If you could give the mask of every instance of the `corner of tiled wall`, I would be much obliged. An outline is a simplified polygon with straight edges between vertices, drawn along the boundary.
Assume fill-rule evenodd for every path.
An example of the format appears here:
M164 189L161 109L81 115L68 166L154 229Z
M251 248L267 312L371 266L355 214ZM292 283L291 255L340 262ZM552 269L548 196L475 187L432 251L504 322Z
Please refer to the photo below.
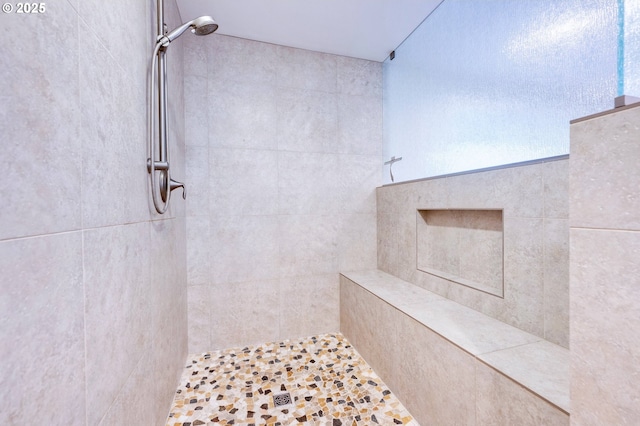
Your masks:
M375 189L378 184L382 139L381 64L213 34L210 40L185 39L185 57L190 66L185 69L186 170L192 184L191 199L187 202L189 310L189 351L198 352L339 330L338 271L375 267L376 250Z
M640 110L637 106L613 111L574 122L571 127L570 208L571 265L570 270L571 308L571 423L576 425L591 424L632 424L640 422L640 407L638 403L638 367L640 360L638 349L640 336L637 325L640 321L640 212L640 172L636 161L640 158Z
M0 68L3 81L10 82L1 95L0 109L7 125L1 134L2 145L8 148L0 162L14 185L0 188L2 222L0 233L2 309L0 339L3 385L0 407L5 423L88 424L113 424L117 418L138 424L163 424L186 354L186 289L185 222L178 203L170 215L160 217L150 212L146 168L146 75L153 42L155 2L111 3L72 0L47 4L46 12L39 15L4 14L2 18L6 47ZM171 68L171 116L175 149L174 164L182 170L182 71L180 47L171 45L178 59ZM167 16L173 26L180 22L175 2L167 1Z

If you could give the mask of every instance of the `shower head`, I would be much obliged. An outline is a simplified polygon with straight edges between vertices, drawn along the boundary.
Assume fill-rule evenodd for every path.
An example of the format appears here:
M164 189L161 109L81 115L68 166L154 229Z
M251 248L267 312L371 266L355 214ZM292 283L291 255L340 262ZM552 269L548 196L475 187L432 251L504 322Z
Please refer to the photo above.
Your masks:
M199 36L202 36L210 34L214 32L218 29L218 25L211 16L202 16L195 19L193 23L192 33Z
M212 17L208 16L202 16L183 24L166 35L162 36L158 39L158 43L159 43L166 47L167 46L181 35L190 27L193 34L200 35L207 35L216 31L218 26Z

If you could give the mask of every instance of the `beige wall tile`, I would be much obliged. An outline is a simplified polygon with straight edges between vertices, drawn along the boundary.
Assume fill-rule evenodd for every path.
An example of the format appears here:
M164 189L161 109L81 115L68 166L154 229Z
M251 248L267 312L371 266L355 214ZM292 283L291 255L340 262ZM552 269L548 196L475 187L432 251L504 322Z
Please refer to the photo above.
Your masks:
M369 155L376 156L379 162L382 151L382 108L378 100L381 95L356 96L348 94L341 94L338 98L338 113L339 121L337 143L336 148L337 152L344 152L354 154Z
M208 126L209 124L208 120L209 110L208 103L209 99L208 84L208 80L206 74L206 63L204 75L200 75L194 68L198 64L193 56L205 43L194 37L189 37L184 40L187 47L196 50L196 52L185 51L185 60L189 65L189 73L185 74L184 85L184 110L185 132L184 138L185 142L188 147L200 147L207 148L209 140ZM200 159L205 165L207 156Z
M140 359L149 350L150 340L148 329L151 320L150 287L149 225L145 223L135 224L84 231L85 320L87 385L91 392L87 392L87 405L93 408L87 412L88 423L96 424L106 412ZM103 373L109 371L108 376Z
M215 285L211 288L210 300L211 318L210 326L211 330L211 350L215 350L274 341L278 339L280 317L278 309L280 298L279 279Z
M546 323L548 337L559 344L568 345L568 313L566 307L569 295L567 282L568 260L568 234L557 219L568 219L568 204L562 201L568 190L566 179L568 159L549 162L387 186L377 189L378 268L436 293L544 338ZM504 297L497 297L417 270L416 209L503 209L504 243ZM546 210L556 221L545 221ZM446 254L440 248L438 256ZM420 250L429 250L424 244Z
M395 349L395 360L390 387L416 419L422 424L455 425L475 425L475 405L474 358L431 331L411 318L395 310L396 314L392 319L396 325L398 334Z
M536 396L518 384L512 381L490 367L479 361L476 361L476 409L477 417L475 422L479 425L528 425L532 426L543 425L556 426L569 424L569 416L554 406Z
M379 99L382 95L382 64L376 62L340 56L336 57L337 67L337 76L338 92L343 94L365 96L373 96Z
M5 83L0 99L0 114L3 118L2 141L3 152L0 162L6 181L11 183L0 187L0 214L2 221L0 240L81 229L81 168L80 109L78 75L78 17L67 2L43 14L30 16L30 25L25 25L19 15L6 15L3 21L5 48L1 59L0 76ZM41 31L32 31L31 24Z
M150 215L150 200L144 164L146 157L146 72L155 39L151 30L155 6L145 1L132 6L120 1L109 4L71 1L58 4L44 14L31 17L41 31L30 31L15 19L16 28L7 27L7 41L12 47L3 58L15 67L0 67L2 79L14 82L3 92L1 105L11 106L11 113L3 114L11 123L2 134L3 141L21 141L20 145L10 145L6 155L8 176L20 189L1 194L5 211L0 239L38 235L36 239L8 241L4 244L33 244L20 260L3 266L4 277L27 274L25 284L36 275L40 291L26 302L30 312L21 323L21 335L34 341L22 346L29 354L22 354L13 343L15 337L2 336L0 347L14 348L11 356L3 356L6 367L40 379L40 383L29 383L26 376L20 380L31 389L22 402L11 401L24 412L33 411L46 423L98 424L106 413L130 394L133 372L141 359L151 366L149 398L137 398L136 413L144 413L145 422L163 418L169 405L166 391L174 386L186 352L186 280L184 219L184 202L174 195L174 204L165 216ZM170 106L168 111L173 171L178 179L184 178L184 147L183 58L180 41L170 48L169 75ZM165 3L167 24L176 25L180 19L175 2ZM23 364L28 357L38 356L39 373L30 374ZM78 341L66 334L79 324L81 329ZM36 123L22 119L45 110ZM71 281L73 267L78 274L80 289ZM135 419L131 409L119 413L122 418ZM41 297L48 299L42 307L37 307ZM25 86L35 89L25 97ZM12 114L21 115L21 120L11 120ZM45 283L60 280L54 288ZM18 307L20 302L4 298Z
M274 86L255 83L242 83L226 80L216 80L210 76L208 84L209 99L214 101L208 102L209 142L210 148L276 149L277 145L277 124L278 120L277 107L277 88Z
M97 36L81 20L80 29L80 52L79 74L81 114L82 160L82 202L83 226L87 228L136 222L148 219L150 206L147 174L139 172L147 157L146 140L146 106L144 86L135 84L130 77L105 51ZM141 143L131 143L132 139Z
M544 217L556 219L569 219L569 175L570 163L568 159L562 159L564 160L552 161L543 164L544 196Z
M544 224L544 300L545 318L544 322L545 332L545 339L569 349L569 255L569 219L545 219Z
M282 151L311 152L338 152L338 99L336 94L300 89L287 89L277 92L277 103L278 149Z
M215 330L212 326L211 321L211 295L213 287L207 285L188 286L187 295L188 301L187 306L188 328L188 354L207 352L212 348L211 337ZM220 298L222 295L216 293L216 297Z
M257 149L224 149L210 148L208 168L207 172L209 179L207 187L209 200L209 215L214 216L269 215L278 213L278 156L276 151ZM203 215L208 213L204 211L191 212L194 215ZM206 157L199 160L206 161Z
M394 308L376 296L349 280L343 277L341 283L342 288L341 293L341 319L345 319L347 332L354 337L355 342L348 337L356 349L388 386L392 386L393 380L398 328L398 320L399 312Z
M209 261L210 267L210 281L217 284L242 282L276 278L280 276L281 271L279 267L280 245L279 238L282 234L281 226L277 216L270 215L216 216L210 223L210 241L206 242L211 248ZM299 254L308 261L311 254L305 254L303 249Z
M340 190L342 183L339 175L340 171L339 158L338 154L328 153L278 151L277 155L278 167L278 213L283 214L298 214L331 215L341 211L341 205Z
M276 47L278 57L277 80L277 84L282 87L305 89L330 93L337 93L337 56L288 47L282 46Z
M279 272L281 277L311 275L317 275L338 272L338 234L339 226L336 216L296 215L283 215L278 217L278 239L280 243L279 250Z
M571 340L572 362L571 390L572 396L572 422L576 424L632 424L640 421L640 410L637 399L638 387L636 378L640 361L639 341L640 301L640 232L633 231L590 230L571 228Z
M636 161L640 156L640 146L639 142L640 130L637 125L640 115L640 108L633 108L581 122L571 125L571 227L578 227L640 230L640 198L636 195L640 183L640 172Z
M41 422L49 424L85 424L85 371L84 306L82 280L82 233L76 232L43 237L0 242L0 270L2 270L0 308L0 355L2 359L0 369L3 385L0 391L0 409L7 424L24 423L26 413L36 413Z
M342 214L337 216L340 227L338 231L338 271L342 272L346 271L376 269L376 218L375 214Z
M200 97L205 83L209 98L208 119L209 160L205 168L193 170L199 192L206 191L209 198L209 212L196 207L205 201L189 202L188 233L188 263L189 286L210 285L211 318L197 323L210 323L212 349L273 340L279 336L296 337L293 333L336 332L339 305L337 281L332 286L319 277L337 276L340 269L349 270L374 267L376 262L376 204L374 188L380 183L381 111L381 64L218 35L214 35L203 51L187 41L185 56L196 61L192 82L189 67L185 68L185 91ZM289 321L300 309L295 306L289 314L281 287L293 291L301 306L309 306L302 322ZM252 292L272 301L267 308L253 309L245 306L245 300L254 300ZM302 291L325 294L327 301L312 300ZM204 151L187 152L187 162L195 163ZM200 177L209 175L207 188L198 188ZM194 146L202 144L202 126L194 133L199 139ZM207 60L208 73L204 74L201 62Z
M494 369L504 374L518 383L566 412L570 412L570 397L569 393L570 383L569 375L570 355L569 351L547 341L542 340L533 343L517 346L480 355L478 358Z
M279 315L279 340L292 339L324 333L328 330L339 331L339 279L337 274L329 274L325 275L307 276L280 278L279 301L277 308Z
M208 75L212 80L230 82L249 83L263 85L275 85L277 81L277 74L280 66L277 46L273 44L254 42L239 38L216 34L208 37L206 43L201 43L206 46L208 69Z

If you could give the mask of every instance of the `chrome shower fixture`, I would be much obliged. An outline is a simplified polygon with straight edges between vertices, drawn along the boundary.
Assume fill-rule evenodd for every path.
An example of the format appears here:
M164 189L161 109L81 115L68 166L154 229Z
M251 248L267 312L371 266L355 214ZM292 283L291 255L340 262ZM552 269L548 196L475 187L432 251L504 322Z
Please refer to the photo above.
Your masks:
M171 193L174 189L183 188L183 198L186 198L186 189L184 183L176 181L170 177L170 169L168 139L167 99L167 78L166 51L169 44L190 28L195 35L205 35L210 34L217 30L218 26L211 16L202 16L183 24L171 32L165 33L164 12L164 0L157 0L157 15L158 35L151 62L149 81L148 100L148 145L147 170L150 176L150 189L155 210L160 214L165 213L168 207ZM156 130L158 137L158 157L156 157Z
M210 34L214 32L218 29L218 25L212 17L208 16L201 16L180 26L167 34L159 37L158 42L165 47L167 46L181 35L190 27L193 34L201 36Z

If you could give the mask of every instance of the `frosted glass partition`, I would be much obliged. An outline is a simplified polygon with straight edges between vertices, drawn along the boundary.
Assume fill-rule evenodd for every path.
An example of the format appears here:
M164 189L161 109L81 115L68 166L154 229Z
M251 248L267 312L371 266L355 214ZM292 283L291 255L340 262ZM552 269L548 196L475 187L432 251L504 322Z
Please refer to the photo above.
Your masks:
M623 83L622 88L623 94L640 97L640 0L617 0L623 4L624 12L624 36L621 41L624 47L624 59L622 64L623 68Z
M394 156L403 158L392 166L395 182L569 154L569 120L612 108L617 94L618 6L615 0L445 0L396 51L394 60L386 59L383 68L384 122L384 161ZM626 27L637 39L638 24L631 28L629 15ZM384 168L384 183L391 183L387 164ZM632 16L630 3L638 4L640 0L625 3L628 14ZM632 47L627 43L627 53L632 54Z

